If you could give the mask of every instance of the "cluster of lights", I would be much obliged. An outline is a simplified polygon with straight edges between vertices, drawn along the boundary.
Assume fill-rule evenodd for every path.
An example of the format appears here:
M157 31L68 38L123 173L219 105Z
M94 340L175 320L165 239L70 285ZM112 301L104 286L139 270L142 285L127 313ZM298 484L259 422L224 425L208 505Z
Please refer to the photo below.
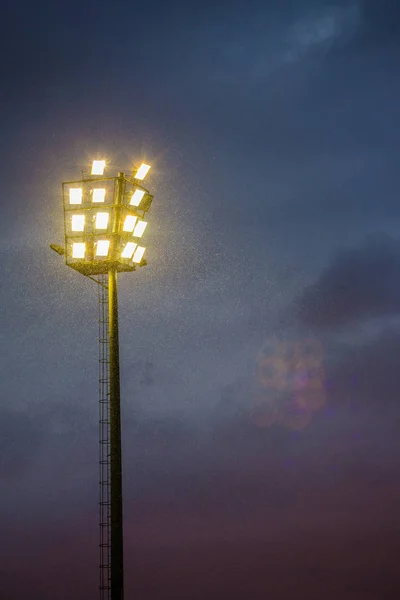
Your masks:
M92 164L91 175L103 175L105 170L106 162L105 160L94 160ZM151 166L143 162L138 169L134 172L134 178L138 180L143 180L146 176L150 170Z
M83 200L83 188L73 188L71 187L69 191L69 199L70 205L81 205ZM95 188L91 190L92 198L92 203L105 203L106 189L104 188ZM140 189L136 189L133 193L130 200L129 205L135 207L139 207L142 200L146 193L145 191Z
M140 263L143 257L145 250L146 249L134 242L128 242L125 246L121 254L121 258L129 259L136 263ZM109 240L98 240L95 244L95 253L96 257L107 258L109 252L110 242ZM74 242L72 245L72 257L75 259L85 259L86 253L86 242Z
M69 200L71 205L78 205L82 204L83 196L83 188L70 188ZM91 190L92 198L92 203L105 203L106 189L104 188L95 188Z
M131 234L135 238L141 238L147 226L146 222L133 215L126 215L122 224L122 232ZM133 241L127 241L120 254L121 258L130 260L135 263L140 264L146 249ZM92 229L84 214L71 214L71 231L75 233L84 233ZM110 222L110 212L98 212L93 215L94 230L107 232ZM94 242L94 256L100 258L108 258L110 249L110 240L102 239ZM87 253L87 242L72 242L72 259L85 260ZM83 205L83 187L69 187L69 205ZM129 200L129 206L138 209L147 192L141 189L135 189ZM106 195L106 188L94 188L90 191L92 204L105 203ZM91 175L103 175L106 163L104 160L94 160L92 166ZM134 179L142 181L150 170L151 166L144 163L134 172Z
M69 199L70 205L80 205L83 201L83 189L71 187L69 191ZM104 203L106 195L106 188L95 188L91 190L93 204L94 203ZM146 193L144 190L136 189L132 194L129 204L134 207L138 207ZM145 178L151 167L143 162L134 175L134 179L141 181ZM103 175L105 166L105 160L97 161L97 160L93 162L91 173L93 175Z
M124 220L123 229L124 232L132 233L133 237L141 238L147 226L147 222L140 219L136 216L132 215L127 215ZM97 212L94 217L95 229L98 230L107 230L109 221L109 212ZM85 216L80 214L76 214L71 216L71 230L74 232L85 232Z

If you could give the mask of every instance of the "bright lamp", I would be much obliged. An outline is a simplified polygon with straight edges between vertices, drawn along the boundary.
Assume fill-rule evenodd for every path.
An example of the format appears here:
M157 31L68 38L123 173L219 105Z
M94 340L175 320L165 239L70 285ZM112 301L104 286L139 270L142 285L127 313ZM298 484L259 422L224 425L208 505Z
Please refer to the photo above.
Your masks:
M83 192L82 188L70 188L69 192L70 204L82 204L82 198Z
M147 226L147 222L139 220L136 225L133 231L133 236L138 238L142 237L143 234Z
M135 251L132 260L136 263L140 263L140 261L141 261L146 248L139 246L138 246Z
M137 207L138 207L145 194L145 191L137 189L132 195L130 202L130 205Z
M96 246L96 256L106 257L108 254L110 242L109 240L98 240Z
M72 244L72 257L74 258L81 259L85 258L86 244L84 243L78 242L80 243L76 242Z
M73 232L83 232L84 230L85 220L85 216L83 215L72 215L72 219L71 228Z
M147 174L151 167L150 165L143 163L142 163L138 169L134 177L135 179L139 180L143 180Z
M102 188L96 188L91 192L93 192L93 196L92 199L94 203L104 202L105 199L106 189Z
M125 247L121 254L122 258L126 258L130 259L132 256L137 246L137 244L133 242L128 242Z
M95 224L95 228L98 229L107 229L108 226L109 214L108 212L98 212L97 214L96 212Z
M137 219L137 217L132 215L127 215L125 219L123 227L123 231L128 232L133 232Z
M94 160L92 164L92 168L91 173L93 175L103 175L105 167L105 160Z

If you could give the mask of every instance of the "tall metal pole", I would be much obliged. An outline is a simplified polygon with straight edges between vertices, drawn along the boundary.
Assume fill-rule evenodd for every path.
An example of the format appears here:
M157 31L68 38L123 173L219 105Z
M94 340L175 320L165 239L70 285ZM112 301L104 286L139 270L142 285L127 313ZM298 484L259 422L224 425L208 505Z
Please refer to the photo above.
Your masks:
M122 462L121 439L120 394L119 340L118 327L118 309L117 276L116 269L111 269L108 274L109 298L109 328L110 350L110 452L111 502L111 600L123 600L123 517L122 494Z
M66 265L99 284L103 289L100 297L99 326L100 349L99 356L99 407L100 449L99 453L100 473L100 583L101 598L109 600L124 600L123 533L122 466L121 423L120 404L120 381L117 273L135 270L133 263L143 266L147 264L143 257L144 248L137 246L138 253L132 254L132 262L126 263L124 250L130 248L122 222L123 212L132 219L136 214L127 203L125 196L126 184L130 190L143 189L131 179L143 180L150 167L144 163L127 179L122 171L118 173L118 177L84 178L79 181L63 182L64 234L65 246L49 245L53 250L66 257ZM87 214L87 187L105 179L114 182L113 204L107 202L112 229L104 240L104 233L98 232L93 235L92 229L74 225L74 220L84 223L86 214L91 215L95 205ZM103 174L106 161L93 161L91 175ZM139 212L144 214L150 207L152 196L143 188L145 199ZM99 245L101 239L109 252L103 255L104 246ZM136 234L134 229L132 237L140 237L139 230ZM141 224L143 234L146 223L140 220ZM99 199L94 198L95 185L93 189L93 202ZM97 192L107 192L100 187ZM108 276L108 287L104 284ZM99 275L98 280L92 275ZM108 308L106 297L108 292Z
M110 454L111 500L111 600L124 600L123 553L123 516L122 493L122 461L121 438L120 393L119 337L118 326L118 307L117 274L116 268L111 268L108 274L109 306L110 371ZM116 211L119 212L119 207L122 202L123 187L124 183L123 173L119 173L116 194ZM119 217L118 213L113 221L117 223Z

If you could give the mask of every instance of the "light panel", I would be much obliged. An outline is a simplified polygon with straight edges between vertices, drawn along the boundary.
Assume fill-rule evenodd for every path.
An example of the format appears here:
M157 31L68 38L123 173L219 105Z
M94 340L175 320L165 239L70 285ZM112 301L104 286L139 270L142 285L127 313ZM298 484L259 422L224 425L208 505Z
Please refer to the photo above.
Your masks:
M138 246L135 251L132 260L136 263L140 263L140 261L141 261L145 251L145 247Z
M133 194L130 201L130 205L137 207L138 207L146 192L142 190L137 189Z
M85 258L86 247L85 243L76 242L72 244L72 257L77 259L81 259Z
M137 246L137 244L133 242L128 242L125 247L121 254L122 258L126 258L130 259L132 256Z
M72 215L72 223L71 228L73 232L80 232L84 231L85 220L85 216L83 215Z
M109 217L109 213L107 212L98 212L97 214L96 212L95 224L95 228L98 229L107 229L108 225Z
M82 198L83 192L82 188L70 188L69 192L69 196L70 204L82 204Z
M147 226L147 222L139 220L136 225L133 231L133 236L138 238L142 237L143 234Z
M103 175L105 167L105 160L94 160L92 164L92 168L91 173L93 175Z
M143 180L147 174L151 167L150 165L143 163L142 163L135 175L135 179L139 180Z
M104 257L108 256L110 241L108 240L98 240L96 246L96 256L100 256Z
M133 232L137 220L137 216L127 215L125 219L123 227L123 231L129 232Z
M94 204L95 203L104 202L105 200L106 189L102 188L95 188L92 190L93 194L92 200Z

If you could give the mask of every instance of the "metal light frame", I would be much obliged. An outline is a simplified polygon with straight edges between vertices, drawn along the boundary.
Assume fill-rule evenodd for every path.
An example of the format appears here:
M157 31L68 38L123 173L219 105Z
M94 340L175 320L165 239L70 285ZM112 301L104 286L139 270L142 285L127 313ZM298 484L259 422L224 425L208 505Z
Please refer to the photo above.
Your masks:
M143 266L147 263L143 258L137 265L130 259L121 257L124 246L129 242L134 242L140 244L139 239L135 238L132 233L123 230L124 219L129 215L142 220L150 207L153 195L133 178L129 178L123 173L119 173L117 177L104 177L90 176L81 180L67 181L62 184L64 217L65 259L67 265L84 275L89 276L107 274L112 268L119 272L127 272L134 271L137 266ZM96 230L94 224L94 217L97 212L109 212L109 218L107 230ZM95 243L101 240L110 240L110 245L107 257L95 256ZM83 215L85 219L85 229L81 231L72 231L70 219L74 215ZM72 258L72 246L74 242L86 243L85 258ZM106 185L106 197L104 202L92 202L91 197L93 190L102 189L100 184ZM71 188L82 189L82 204L71 204L69 192ZM130 206L129 200L136 189L143 191L144 195L138 207Z

